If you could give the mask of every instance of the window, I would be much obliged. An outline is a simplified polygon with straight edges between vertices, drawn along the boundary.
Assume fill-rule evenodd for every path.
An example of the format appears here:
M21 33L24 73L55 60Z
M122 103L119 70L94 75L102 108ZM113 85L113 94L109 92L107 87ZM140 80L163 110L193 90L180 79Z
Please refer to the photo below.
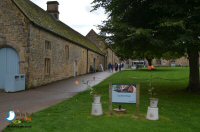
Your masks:
M51 42L46 40L45 43L45 49L47 50L51 50Z
M69 60L69 46L67 45L66 44L65 49L66 59Z
M45 58L45 75L50 75L50 69L51 65L50 60L49 58Z

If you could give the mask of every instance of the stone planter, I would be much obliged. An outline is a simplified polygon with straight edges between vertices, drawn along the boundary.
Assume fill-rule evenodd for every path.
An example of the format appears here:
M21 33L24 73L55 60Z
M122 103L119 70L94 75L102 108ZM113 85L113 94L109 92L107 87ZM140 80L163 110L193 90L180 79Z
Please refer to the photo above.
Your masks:
M158 120L159 120L159 111L158 113L159 109L157 108L148 107L148 109L146 119L151 120L155 120L153 121Z
M150 98L150 107L153 108L157 108L158 104L158 98Z
M97 104L102 102L100 102L101 100L101 95L94 95L94 101L93 99L94 102L93 103Z
M96 116L101 116L103 114L102 105L100 101L101 97L100 95L95 95L94 98L94 100L92 104L92 108L91 115Z
M158 98L150 98L150 106L148 108L146 119L151 120L158 120L159 118L159 110L157 106L158 106Z

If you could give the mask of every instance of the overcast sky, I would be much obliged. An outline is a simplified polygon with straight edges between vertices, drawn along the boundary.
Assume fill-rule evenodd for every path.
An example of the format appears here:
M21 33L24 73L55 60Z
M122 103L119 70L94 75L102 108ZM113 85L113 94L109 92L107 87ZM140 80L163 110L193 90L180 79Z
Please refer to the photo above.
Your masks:
M91 3L94 0L57 0L59 3L60 20L77 31L85 36L91 29L93 29L98 33L100 32L96 26L102 24L102 21L106 20L107 16L104 14L104 10L102 9L97 10L99 11L90 12L91 8L92 10ZM30 0L45 10L47 9L47 8L46 4L48 0Z

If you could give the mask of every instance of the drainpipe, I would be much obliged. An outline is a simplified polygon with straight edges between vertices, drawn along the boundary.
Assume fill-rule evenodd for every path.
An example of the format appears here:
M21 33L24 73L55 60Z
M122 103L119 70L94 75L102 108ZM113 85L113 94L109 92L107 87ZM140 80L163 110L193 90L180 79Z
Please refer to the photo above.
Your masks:
M88 58L89 60L88 55L88 48L87 50L87 64L86 68L87 66L86 72L88 75L88 63L89 62Z
M107 70L107 55L104 55L104 70Z
M113 50L112 52L112 65L114 65L113 59L114 61L113 56Z
M30 43L31 39L30 36L31 38L31 24L29 24L29 28L28 31L29 29L28 33L27 46L26 52L27 58L27 64L28 62L27 66L28 65L26 73L26 75L25 80L26 78L25 83L25 89L28 89L29 84L30 82L29 83L30 79L30 67L29 69L30 65L30 47L31 43L30 45L31 41Z

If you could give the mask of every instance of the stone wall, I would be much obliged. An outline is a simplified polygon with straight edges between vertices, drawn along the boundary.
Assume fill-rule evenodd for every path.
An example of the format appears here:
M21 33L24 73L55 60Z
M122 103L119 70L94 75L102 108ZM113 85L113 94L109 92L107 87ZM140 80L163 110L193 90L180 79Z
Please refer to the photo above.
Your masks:
M109 48L107 50L107 60L108 64L111 63L111 64L120 63L120 61L117 55Z
M109 63L113 64L114 62L113 58L113 54L112 50L108 48L107 51L107 66Z
M120 63L120 61L116 54L113 52L114 51L110 49L107 45L99 36L94 30L92 30L85 36L96 45L106 56L105 60L106 59L104 63L106 65L104 65L107 70L107 68L109 63L113 64L118 63Z
M87 74L87 49L83 48L52 34L32 25L31 27L30 38L30 64L29 68L30 72L30 78L29 87L33 87L46 84L52 82L59 80L60 80L74 76L76 71L78 75ZM45 69L45 58L51 59L50 60L50 74L46 76ZM51 48L46 50L45 45L45 41L49 41L51 46ZM66 46L69 47L69 59L67 56Z
M20 67L20 73L23 74L27 74L28 68L28 55L26 54L28 51L28 42L29 36L28 38L29 26L29 21L20 11L11 1L12 0L1 0L0 3L0 48L9 47L10 47L16 50L19 55L20 59L20 63L19 61Z
M158 59L153 59L152 64L156 66L170 66L174 64L177 66L189 66L189 62L187 58L185 57L181 57L181 58L173 60Z
M120 60L118 56L114 53L113 60L114 58L114 62L119 64L120 62Z
M101 63L103 67L104 65L104 56L98 54L91 51L88 51L88 71L91 72L93 72L91 70L91 66L93 70L94 69L96 69L96 71L101 71L100 65ZM94 67L95 65L95 68Z
M107 46L105 43L96 32L92 29L86 36L89 40L95 44L105 55L107 51L106 52Z
M186 57L182 57L180 58L175 60L175 64L179 66L189 66L189 61Z
M89 66L94 64L94 57L96 60L95 66L98 72L100 69L100 64L104 65L104 56L98 54L88 50L62 38L58 36L31 24L30 22L12 2L11 0L1 0L0 5L0 48L6 47L10 47L16 50L20 57L20 73L26 75L27 83L27 88L30 88L47 84L56 81L68 78L76 75L80 75L85 74L89 72ZM50 73L45 73L45 59L50 59ZM45 43L48 41L50 44L50 48L47 48ZM69 48L69 53L67 52L66 48Z

